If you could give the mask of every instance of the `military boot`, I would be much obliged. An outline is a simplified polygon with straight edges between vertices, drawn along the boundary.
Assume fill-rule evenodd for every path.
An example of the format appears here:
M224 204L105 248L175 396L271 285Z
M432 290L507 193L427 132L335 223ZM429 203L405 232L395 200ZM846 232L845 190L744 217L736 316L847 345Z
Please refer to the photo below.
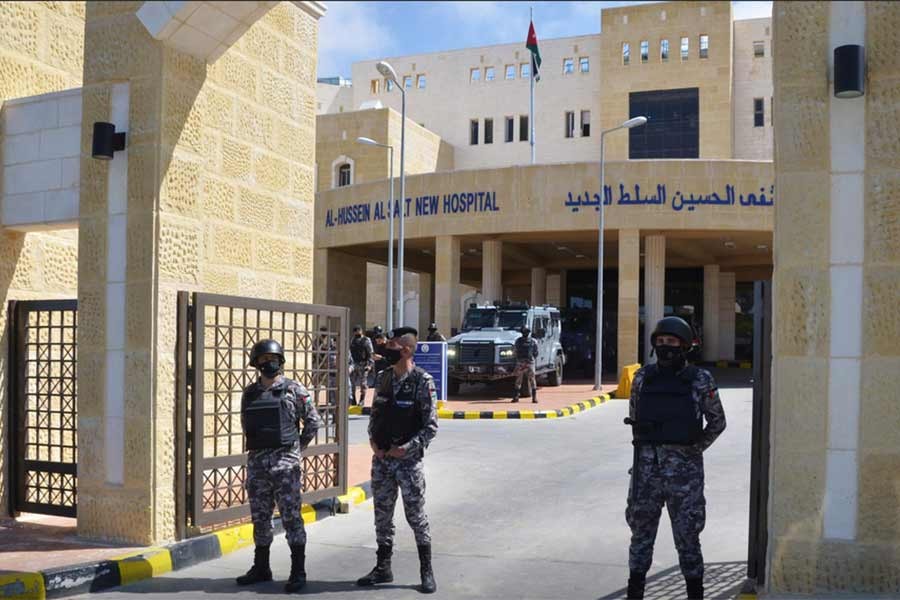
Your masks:
M639 573L631 571L627 586L627 600L641 600L644 598L645 582L645 574Z
M520 390L519 386L514 386L514 393L513 397L511 401L513 403L518 403L520 395Z
M699 578L686 578L686 588L688 600L702 600L704 596L704 589L702 576Z
M306 583L305 560L305 544L290 545L291 553L291 569L289 579L285 586L285 592L290 594L299 591L304 588Z
M421 592L428 594L436 592L436 585L433 572L431 558L431 544L417 546L420 560Z
M250 569L246 574L236 578L237 585L244 586L272 580L272 572L270 568L269 557L270 546L255 546L254 563Z
M376 565L369 574L357 580L357 586L371 586L380 583L386 583L393 582L393 576L391 568L392 545L379 545L376 554L377 560Z
M538 402L537 397L537 389L535 385L531 390L532 400L533 404Z

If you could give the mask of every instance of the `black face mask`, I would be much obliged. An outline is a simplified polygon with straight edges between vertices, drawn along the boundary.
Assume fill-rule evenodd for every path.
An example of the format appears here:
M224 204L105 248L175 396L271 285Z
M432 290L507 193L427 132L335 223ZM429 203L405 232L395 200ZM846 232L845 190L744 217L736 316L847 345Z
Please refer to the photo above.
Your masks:
M400 350L385 347L385 348L380 351L380 353L384 358L389 365L393 365L400 361L403 357L402 351Z
M683 365L686 359L686 354L685 349L680 346L660 345L656 345L655 350L659 365L665 367L679 367Z
M279 374L282 366L280 361L276 360L271 360L261 364L257 367L261 374L269 378L273 378Z
M362 333L361 332L357 332L353 334L355 335L353 336L358 337L362 337Z

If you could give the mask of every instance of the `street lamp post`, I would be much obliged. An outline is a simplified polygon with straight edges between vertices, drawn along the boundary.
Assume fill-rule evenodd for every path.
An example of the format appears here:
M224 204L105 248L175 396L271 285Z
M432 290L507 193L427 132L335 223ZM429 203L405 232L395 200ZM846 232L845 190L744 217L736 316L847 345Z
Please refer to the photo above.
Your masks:
M393 83L401 91L401 131L400 154L400 209L399 224L397 290L398 304L398 324L404 327L404 266L405 234L405 211L406 207L405 192L405 132L406 110L406 92L393 67L385 61L379 61L376 67L380 74Z
M602 353L603 347L602 343L603 325L603 289L604 235L605 223L604 218L605 208L605 168L604 139L606 134L622 129L629 129L646 124L648 119L642 115L630 119L616 127L602 131L600 135L600 192L598 250L597 314L596 315L595 372L595 379L594 390L601 391L602 367Z
M386 297L386 331L391 331L393 327L394 304L393 295L394 261L394 219L393 215L394 191L393 146L388 144L382 144L370 138L364 137L358 137L357 142L362 144L375 146L389 149L389 160L390 186L388 206L389 216L388 273L388 277Z

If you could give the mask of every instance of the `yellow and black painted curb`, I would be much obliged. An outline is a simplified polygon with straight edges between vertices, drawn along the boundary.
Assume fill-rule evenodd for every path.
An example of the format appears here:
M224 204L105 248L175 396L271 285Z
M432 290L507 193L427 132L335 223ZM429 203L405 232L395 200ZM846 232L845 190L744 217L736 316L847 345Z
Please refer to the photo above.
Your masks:
M253 524L243 524L160 547L147 548L134 553L96 562L49 569L38 572L22 572L0 573L0 599L40 600L86 594L132 583L196 565L203 562L216 559L253 544ZM331 516L338 512L345 512L350 505L361 503L372 496L370 482L349 488L347 494L311 505L303 504L301 514L305 524L309 524ZM283 531L280 519L275 519L275 532Z
M491 411L456 411L445 409L439 407L437 414L439 419L466 420L481 420L485 419L496 420L518 420L551 419L566 417L594 408L616 397L616 391L606 394L602 394L585 401L576 403L559 409L543 410L513 410ZM350 406L349 415L368 415L372 412L370 407Z

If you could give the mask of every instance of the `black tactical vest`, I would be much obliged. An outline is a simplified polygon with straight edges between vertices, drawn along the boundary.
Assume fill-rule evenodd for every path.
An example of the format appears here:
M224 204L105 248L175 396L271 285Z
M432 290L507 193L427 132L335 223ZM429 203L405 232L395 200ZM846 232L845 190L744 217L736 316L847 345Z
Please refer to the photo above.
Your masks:
M419 388L423 383L424 370L416 367L402 383L396 395L393 390L393 382L396 375L392 372L385 372L381 379L375 401L373 404L371 418L374 423L372 439L381 450L389 450L392 445L400 446L408 442L422 427L422 411L417 399Z
M530 337L526 338L523 336L516 340L515 345L516 356L519 361L533 361L534 357L532 349L534 345L533 338Z
M699 441L702 433L702 416L698 416L692 390L692 383L697 375L697 367L689 366L677 373L667 369L661 369L656 365L649 365L645 371L645 376L636 405L633 431L634 443L686 445L692 445Z
M295 416L288 403L293 402L291 391L285 382L264 391L259 392L254 395L246 395L242 404L242 419L248 450L258 450L291 446L299 440L299 431Z
M366 338L362 336L358 337L354 337L350 345L350 351L352 359L355 363L367 362L370 357L366 344Z

